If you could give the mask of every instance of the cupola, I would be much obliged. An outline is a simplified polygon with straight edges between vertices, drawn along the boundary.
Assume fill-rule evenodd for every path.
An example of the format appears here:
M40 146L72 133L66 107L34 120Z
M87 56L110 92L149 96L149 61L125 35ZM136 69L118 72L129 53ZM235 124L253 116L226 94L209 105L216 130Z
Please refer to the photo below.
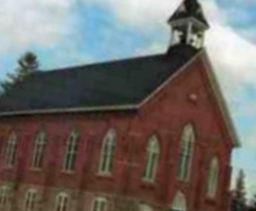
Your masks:
M184 0L182 3L171 17L169 18L168 23L171 26L172 32L171 46L179 44L186 44L198 49L203 47L204 45L204 40L205 32L209 27L209 25L205 17L203 12L202 7L198 2L197 0Z

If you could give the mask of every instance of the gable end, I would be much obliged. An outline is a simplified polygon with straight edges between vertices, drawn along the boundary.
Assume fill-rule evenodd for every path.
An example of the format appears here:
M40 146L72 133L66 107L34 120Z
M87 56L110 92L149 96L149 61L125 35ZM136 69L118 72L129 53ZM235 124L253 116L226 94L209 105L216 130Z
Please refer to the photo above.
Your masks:
M210 85L215 96L222 115L228 130L229 134L232 139L234 143L233 143L235 147L240 147L241 145L240 141L239 140L237 132L236 132L234 124L229 111L227 105L226 101L223 95L219 84L216 76L213 70L213 67L207 53L205 49L201 52L202 57L202 61L205 66L206 73L208 77L210 84Z

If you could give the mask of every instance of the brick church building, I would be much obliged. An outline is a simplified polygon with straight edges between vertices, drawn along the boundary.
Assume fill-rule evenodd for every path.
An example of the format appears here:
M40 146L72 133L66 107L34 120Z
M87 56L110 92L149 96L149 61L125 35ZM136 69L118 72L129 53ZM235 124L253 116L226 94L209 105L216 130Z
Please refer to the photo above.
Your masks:
M171 43L166 53L117 61L73 67L49 71L39 71L30 75L24 80L15 84L12 88L0 97L0 211L7 211L214 211L228 211L230 202L231 155L234 148L239 146L235 131L204 46L204 33L209 27L199 3L195 0L184 0L168 22L172 29Z

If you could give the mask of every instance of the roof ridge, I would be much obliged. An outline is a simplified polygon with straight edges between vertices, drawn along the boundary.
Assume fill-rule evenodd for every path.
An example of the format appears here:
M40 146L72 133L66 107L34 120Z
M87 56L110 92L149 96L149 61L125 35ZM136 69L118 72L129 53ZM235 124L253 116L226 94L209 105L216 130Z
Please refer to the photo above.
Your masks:
M198 52L187 45L180 45L172 48L167 53L142 56L120 60L84 65L53 70L51 71L42 71L32 75L5 94L0 99L0 114L8 113L14 115L20 112L25 113L37 112L41 110L52 110L82 108L95 108L109 107L114 108L127 105L137 105L143 99L151 93L169 77L174 74Z
M165 55L165 53L157 53L159 54L144 55L135 57L123 58L111 60L96 62L98 61L95 61L92 63L78 65L62 67L58 68L50 69L47 70L46 68L45 70L43 69L31 74L42 74L54 72L63 71L70 71L76 69L78 69L88 67L93 67L97 66L108 65L123 62L127 62L137 60L144 59L161 56Z

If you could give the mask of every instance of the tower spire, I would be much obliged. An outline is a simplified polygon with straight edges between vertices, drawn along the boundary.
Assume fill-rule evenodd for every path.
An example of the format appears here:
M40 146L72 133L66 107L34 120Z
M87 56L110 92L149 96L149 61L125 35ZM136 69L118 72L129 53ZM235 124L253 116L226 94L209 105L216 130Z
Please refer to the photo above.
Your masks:
M200 4L197 0L184 0L171 17L169 18L168 22L172 29L172 40L171 45L178 44L186 44L192 46L196 48L200 48L203 47L204 43L204 35L205 31L209 28L209 25L204 15L202 8Z

